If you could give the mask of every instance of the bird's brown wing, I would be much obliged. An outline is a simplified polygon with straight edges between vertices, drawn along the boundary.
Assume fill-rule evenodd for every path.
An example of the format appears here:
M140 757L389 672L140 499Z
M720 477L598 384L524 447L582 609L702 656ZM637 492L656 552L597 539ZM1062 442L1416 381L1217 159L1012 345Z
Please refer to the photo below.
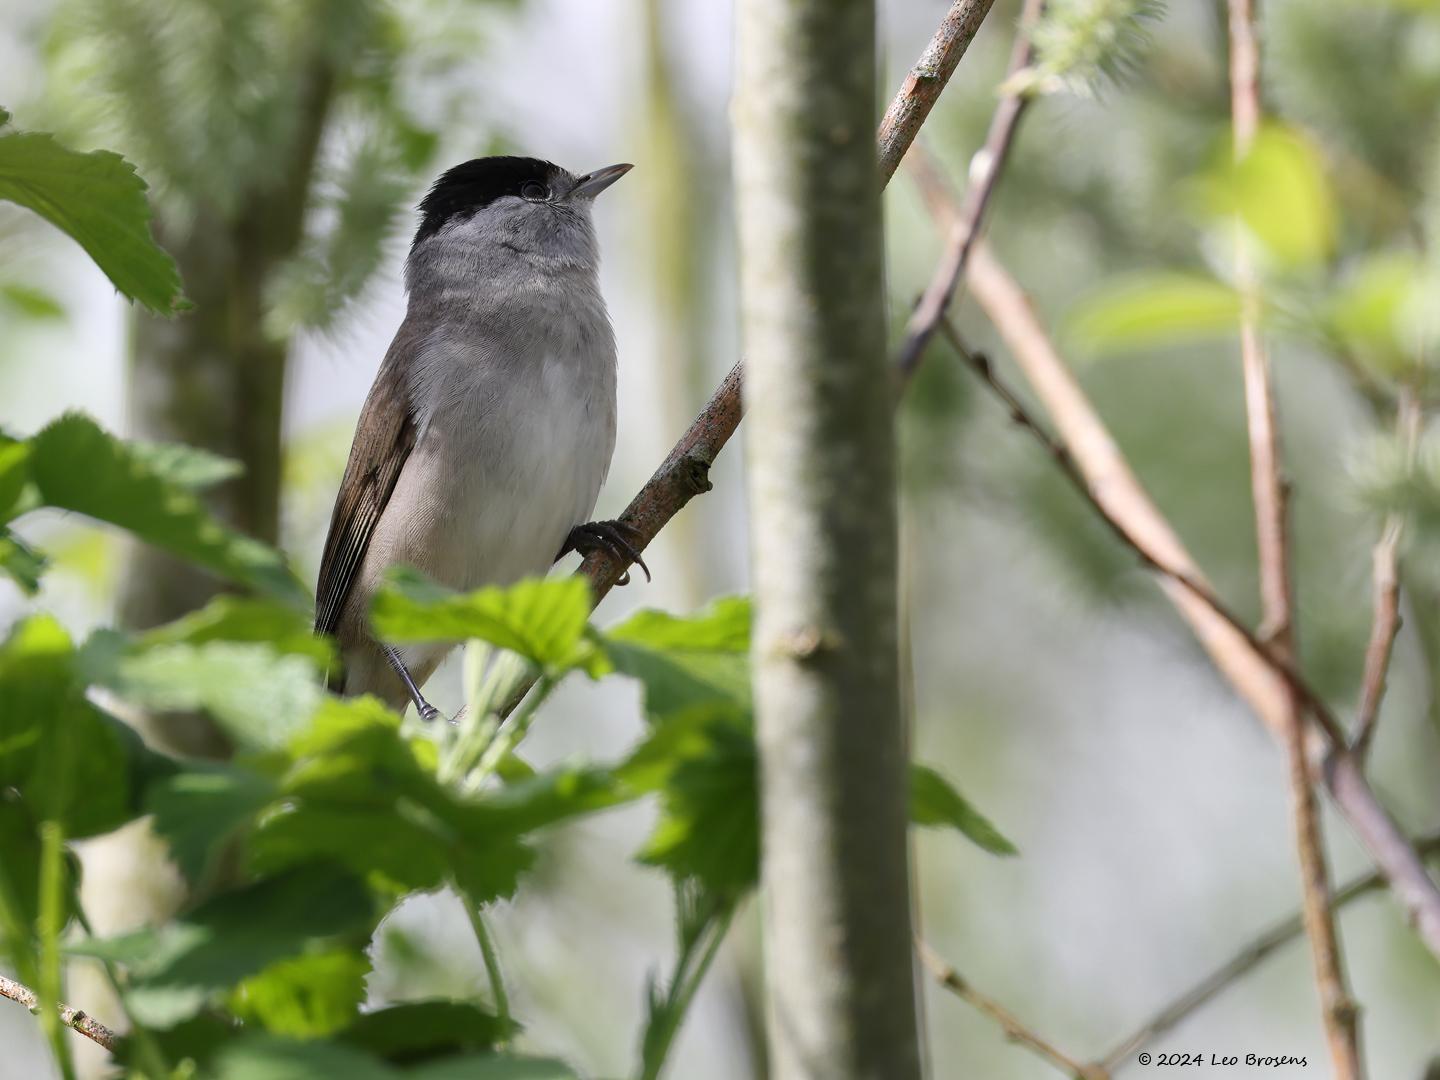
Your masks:
M418 342L403 325L385 358L363 408L337 498L323 552L317 587L316 633L334 633L377 524L416 440L416 427L403 376Z

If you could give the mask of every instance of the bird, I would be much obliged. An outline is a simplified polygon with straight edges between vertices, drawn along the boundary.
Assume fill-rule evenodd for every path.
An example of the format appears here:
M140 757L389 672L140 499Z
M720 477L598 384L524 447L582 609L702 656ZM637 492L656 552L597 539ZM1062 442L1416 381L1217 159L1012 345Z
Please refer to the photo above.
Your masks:
M646 571L633 530L617 521L589 520L610 466L616 438L616 339L599 284L599 249L591 212L595 198L633 168L627 162L577 176L548 161L514 155L471 159L441 174L418 204L419 222L404 265L407 310L361 410L323 548L317 584L315 631L335 638L340 664L328 674L331 687L344 696L372 694L399 711L410 702L427 722L440 715L420 690L452 646L430 642L397 648L379 641L369 624L370 605L390 566L406 565L457 591L542 575L563 554L601 549Z

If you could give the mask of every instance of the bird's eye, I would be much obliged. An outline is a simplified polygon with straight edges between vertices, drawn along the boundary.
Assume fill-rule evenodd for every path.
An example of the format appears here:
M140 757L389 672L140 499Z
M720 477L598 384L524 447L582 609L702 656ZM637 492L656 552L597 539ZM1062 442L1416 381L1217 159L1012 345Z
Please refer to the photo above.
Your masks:
M521 190L522 197L530 201L543 201L549 198L549 190L545 185L534 181L531 181L524 184Z

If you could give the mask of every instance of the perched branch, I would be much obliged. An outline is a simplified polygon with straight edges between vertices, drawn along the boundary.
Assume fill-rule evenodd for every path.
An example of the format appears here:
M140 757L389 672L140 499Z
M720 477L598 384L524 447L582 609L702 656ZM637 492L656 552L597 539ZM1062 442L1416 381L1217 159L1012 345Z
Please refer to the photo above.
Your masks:
M1122 1040L1099 1060L1101 1067L1113 1072L1126 1062L1129 1057L1174 1027L1260 964L1273 953L1303 933L1305 929L1303 913L1296 913L1258 936L1228 961L1167 1003L1133 1033ZM1386 883L1382 874L1377 871L1352 880L1334 892L1329 909L1335 912L1368 893L1382 889ZM1440 854L1440 834L1433 834L1416 841L1415 848L1420 856L1427 858Z
M1076 1080L1109 1080L1110 1073L1103 1067L1084 1064L1066 1054L1028 1028L1003 1006L974 987L936 953L923 939L917 938L915 942L917 953L922 963L937 983L997 1023L1009 1040L1027 1049Z
M121 1036L82 1011L60 1004L57 1009L64 1025L87 1037L113 1053L119 1049ZM33 1012L40 1008L36 994L24 985L0 975L0 996L15 1001Z
M619 519L633 530L634 547L642 552L671 519L694 497L710 490L709 469L738 426L743 413L741 393L742 362L735 363L704 408L653 475L632 500ZM917 66L923 66L928 56L939 55L945 60L934 67L934 76L919 80L908 78L885 113L887 118L920 116L914 123L882 123L879 135L883 184L894 171L890 162L898 163L910 146L925 115L942 90L969 41L960 28L971 18L979 20L982 16L973 0L957 0ZM590 583L593 604L598 605L624 574L627 566L605 550L597 550L586 557L577 571ZM507 716L533 685L534 678L519 683L501 712ZM992 169L987 183L992 184L999 172ZM956 14L976 8L974 15ZM928 99L929 105L921 105L919 98Z
M888 183L966 51L991 7L994 0L955 0L950 9L884 115L879 130L879 164L882 183Z
M969 183L960 206L952 220L946 248L930 282L910 318L895 361L901 380L908 380L948 308L980 231L984 212L1011 147L1021 117L1031 99L1030 92L1014 88L1014 77L1029 66L1033 53L1031 32L1043 6L1043 0L1025 0L1009 66L1009 75L981 150L972 158Z
M1372 555L1373 611L1372 626L1365 657L1361 699L1357 711L1353 747L1355 753L1362 763L1366 760L1375 732L1381 702L1384 695L1394 644L1401 622L1399 610L1400 588L1398 557L1404 518L1396 512L1387 519ZM1402 392L1397 411L1397 426L1408 455L1412 455L1418 438L1421 419L1421 408L1418 395L1408 389Z
M1293 664L1297 658L1286 483L1282 476L1281 445L1271 369L1260 331L1260 295L1247 241L1242 235L1237 244L1237 271L1242 303L1240 334L1263 619L1262 634L1276 659ZM1330 910L1330 882L1318 805L1307 758L1307 730L1302 699L1288 687L1283 729L1294 834L1301 877L1304 917L1330 1056L1337 1080L1358 1080L1364 1073L1359 1050L1358 1010L1347 987L1340 941ZM1251 150L1260 121L1259 57L1254 0L1229 0L1230 69L1234 157L1239 161Z
M975 297L996 326L1059 429L1061 439L1079 467L1097 503L1158 564L1180 574L1163 576L1161 585L1221 673L1274 734L1280 735L1290 692L1309 690L1298 674L1267 651L1211 601L1209 591L1192 588L1204 580L1188 551L1139 483L1109 433L1042 328L1022 290L982 244L976 248L969 267L968 283ZM1440 959L1440 891L1404 834L1380 802L1337 727L1311 706L1318 723L1311 731L1308 760L1382 873L1424 944Z

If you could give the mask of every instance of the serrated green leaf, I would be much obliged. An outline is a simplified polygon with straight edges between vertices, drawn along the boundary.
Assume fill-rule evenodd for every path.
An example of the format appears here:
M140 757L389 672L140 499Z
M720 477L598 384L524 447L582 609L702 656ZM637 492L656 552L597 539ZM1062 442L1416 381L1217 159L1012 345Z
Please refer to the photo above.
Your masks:
M372 699L341 701L327 698L311 727L293 741L289 751L292 763L280 781L281 803L254 834L250 846L255 868L265 872L318 859L329 860L370 876L396 893L437 888L451 878L478 904L510 894L535 858L503 816L476 801L460 799L434 779L434 744L401 737L398 718Z
M401 1074L359 1050L331 1042L290 1040L264 1035L249 1035L231 1042L217 1055L211 1075L215 1080L335 1080L342 1077L346 1080L397 1080Z
M691 617L679 617L656 611L642 611L602 635L602 648L613 669L644 684L646 713L654 723L694 706L719 702L732 706L736 711L748 713L751 707L750 678L748 657L751 610L748 598L736 597L719 599Z
M257 814L275 797L278 788L270 779L250 769L221 764L197 763L150 786L146 801L154 831L166 841L173 861L193 886L208 881L228 842L252 824Z
M1239 295L1230 287L1210 277L1182 274L1148 274L1109 281L1075 305L1068 318L1068 336L1082 349L1091 352L1120 349L1132 349L1176 344L1221 334L1233 334L1239 323L1241 308Z
M0 196L33 210L75 239L124 295L161 314L172 314L184 304L179 274L171 257L153 240L150 228L151 216L144 183L132 165L117 154L102 150L83 154L64 148L50 134L25 132L0 132Z
M407 1070L402 1075L410 1080L577 1080L578 1074L561 1061L499 1053L489 1053L436 1061Z
M11 789L33 822L54 820L62 822L66 836L74 840L107 832L137 816L132 755L116 726L85 699L85 683L79 678L76 652L67 634L52 618L36 615L17 624L0 650L0 789Z
M103 958L124 966L131 980L127 1003L139 1020L157 1027L169 1027L190 1017L231 988L280 960L345 945L357 949L362 948L380 914L360 879L335 868L312 864L221 895L169 923L116 938L78 942L71 949L75 954Z
M334 661L334 648L327 640L313 634L311 616L305 611L261 598L249 598L223 594L214 598L204 607L172 622L144 632L135 639L137 647L148 648L179 644L198 646L218 641L267 645L277 653L290 654L308 658L321 670Z
M629 762L625 770L660 778L660 815L654 830L638 856L639 861L664 868L679 880L694 879L713 892L732 896L756 885L759 873L758 757L752 733L723 708L701 707L667 720Z
M161 711L206 710L240 745L255 748L276 748L304 726L324 697L315 666L303 656L278 654L266 645L213 641L200 645L160 645L128 652L102 681L124 699L143 707Z
M921 765L912 765L910 771L909 820L921 826L949 826L955 828L984 850L1000 855L1017 855L1017 849L934 769Z
M443 1000L404 1003L367 1013L354 1020L337 1038L395 1064L413 1064L436 1056L489 1049L514 1034L516 1028L474 1004Z
M397 642L479 639L512 651L554 672L583 663L587 653L583 640L590 609L589 585L576 576L525 580L507 588L492 587L465 594L454 593L426 579L416 571L403 568L393 571L372 606L371 619L382 639Z
M679 616L652 609L638 610L623 622L605 631L606 640L642 645L655 650L694 651L745 655L749 653L751 638L752 604L748 595L717 598L692 616Z
M129 452L151 472L169 482L193 491L203 490L242 474L245 470L242 463L199 448L182 444L131 440L125 444Z
M33 437L30 471L44 504L84 514L130 531L139 538L188 559L217 574L305 608L310 603L308 595L275 550L222 526L207 513L191 491L166 479L124 443L105 432L88 417L68 413Z
M239 984L230 996L231 1010L243 1021L260 1025L274 1035L299 1038L313 1038L333 1035L355 1019L366 996L365 982L372 965L359 950L331 950L280 961Z

